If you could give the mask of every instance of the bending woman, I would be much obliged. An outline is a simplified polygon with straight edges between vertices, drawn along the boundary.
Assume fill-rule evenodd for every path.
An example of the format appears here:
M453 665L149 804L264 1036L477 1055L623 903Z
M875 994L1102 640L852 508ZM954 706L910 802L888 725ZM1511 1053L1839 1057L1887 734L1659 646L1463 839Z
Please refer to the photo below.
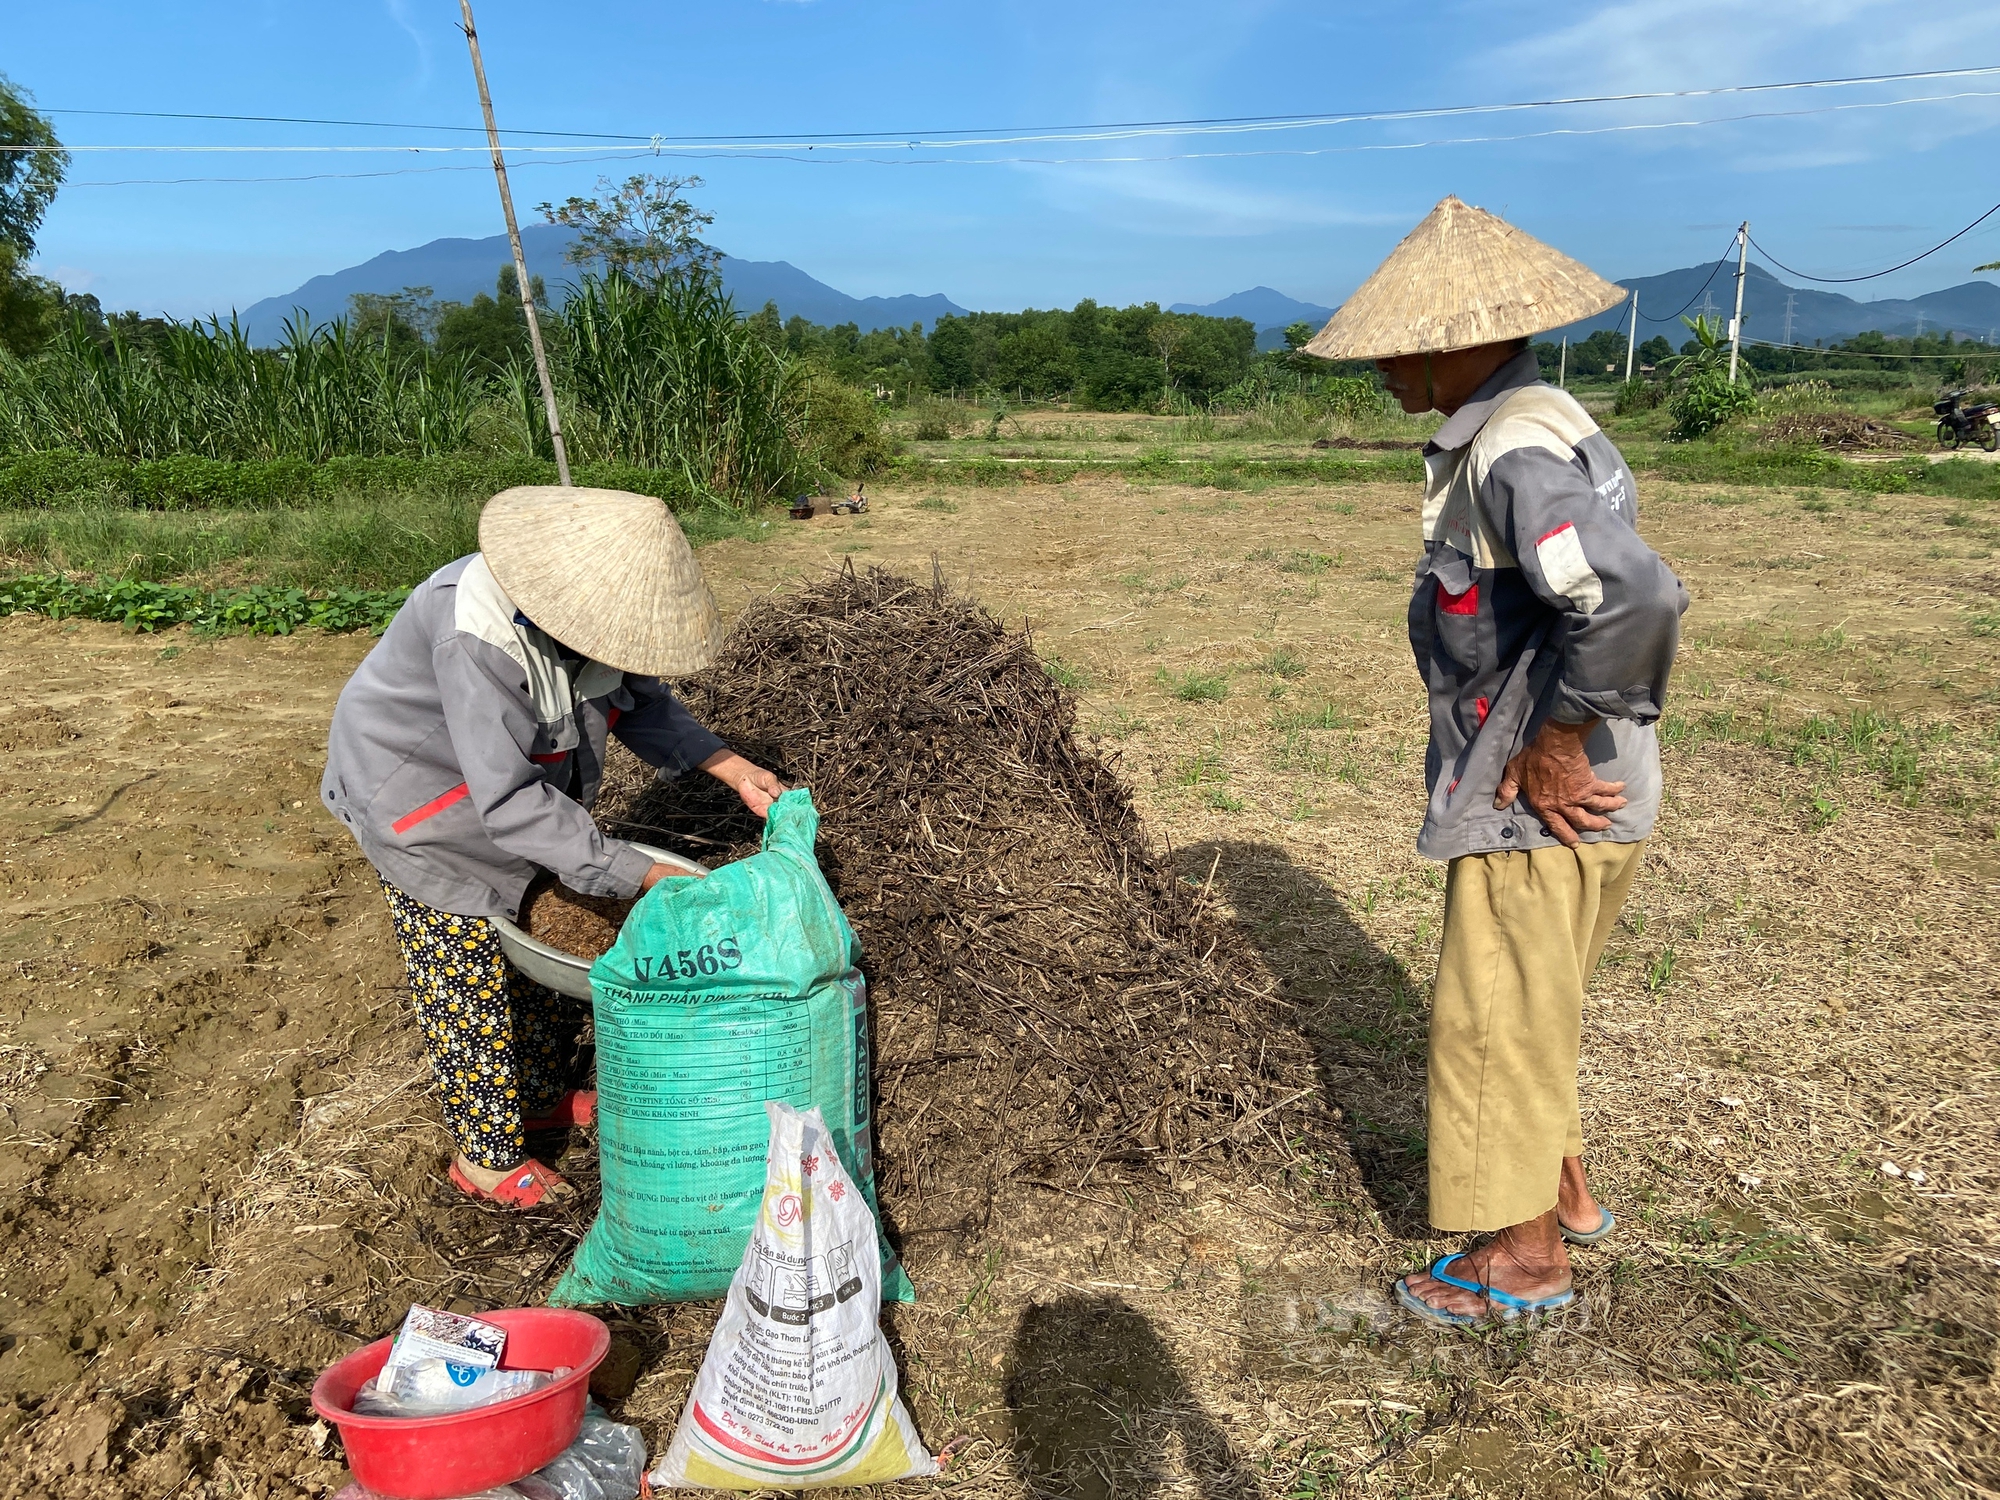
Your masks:
M660 500L614 491L525 486L494 497L480 516L480 552L446 565L417 587L341 693L333 716L322 799L354 836L383 881L447 1125L458 1148L448 1176L466 1194L522 1209L570 1189L559 1175L526 1155L527 1132L589 1122L595 1101L571 1075L584 1006L522 976L505 958L491 917L518 918L527 886L544 869L581 894L626 899L677 873L627 842L603 836L589 814L602 780L608 734L670 777L699 769L730 785L759 816L784 789L775 776L725 747L659 681L707 666L721 637L719 614L681 530Z

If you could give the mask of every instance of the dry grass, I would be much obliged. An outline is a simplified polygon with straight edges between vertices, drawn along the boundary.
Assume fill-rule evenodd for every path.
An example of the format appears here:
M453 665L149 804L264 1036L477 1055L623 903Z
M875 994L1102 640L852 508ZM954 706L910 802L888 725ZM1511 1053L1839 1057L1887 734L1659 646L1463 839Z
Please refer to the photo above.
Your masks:
M1024 619L1186 878L1213 883L1291 995L1308 1006L1319 1071L1363 1171L1364 1191L1328 1202L1187 1176L1144 1212L1091 1186L1007 1187L986 1241L909 1246L921 1301L889 1315L910 1399L928 1440L957 1447L944 1487L968 1497L1427 1495L1992 1495L2000 1486L1993 1362L2000 1249L2000 1143L1996 1143L1996 687L1992 514L1926 498L1876 501L1728 487L1646 487L1645 526L1695 592L1667 748L1669 800L1651 856L1592 993L1583 1064L1586 1135L1599 1188L1623 1222L1613 1241L1578 1255L1580 1306L1540 1329L1444 1339L1392 1314L1388 1280L1449 1246L1422 1224L1423 1035L1441 908L1441 872L1415 857L1424 724L1401 622L1417 517L1414 491L1391 486L1235 492L1082 482L953 493L950 510L916 491L880 493L870 517L779 525L771 542L720 542L702 554L727 610L851 557L926 573L932 560L1011 624ZM178 1365L119 1377L153 1475L189 1433L186 1496L237 1494L245 1460L225 1436L255 1417L303 1456L314 1442L296 1382L422 1296L480 1305L533 1298L579 1225L560 1214L505 1221L461 1205L432 1175L445 1152L393 994L374 991L297 1128L219 1190L214 1248L168 1327ZM711 1308L637 1312L618 1326L644 1367L622 1413L663 1443L701 1355ZM335 936L387 941L375 904L357 899ZM325 707L347 661L333 642L287 646L325 659ZM320 1494L316 1459L271 1493Z
M1003 1258L980 1294L1013 1340L992 1369L1010 1370L1038 1308L1142 1323L1126 1365L1173 1353L1172 1391L1134 1394L1122 1457L1087 1460L1115 1488L1223 1488L1162 1416L1198 1398L1264 1492L1307 1495L1339 1485L1390 1492L1978 1494L2000 1471L1990 1379L1997 1259L1992 898L1997 716L1983 601L1993 579L1985 518L1899 498L1894 515L1789 492L1652 487L1645 525L1696 594L1667 753L1670 799L1647 869L1594 989L1585 1062L1586 1127L1595 1173L1629 1229L1579 1260L1585 1307L1534 1335L1443 1341L1396 1324L1382 1295L1391 1275L1448 1247L1422 1225L1422 1036L1441 905L1440 875L1409 848L1421 805L1422 712L1401 631L1416 497L1396 487L1238 493L1080 484L967 497L955 516L888 494L870 528L816 522L764 546L715 548L707 565L722 586L757 591L844 556L913 565L935 554L999 613L1030 620L1055 673L1084 692L1087 723L1120 751L1150 823L1198 880L1220 853L1216 883L1295 996L1313 1004L1324 1075L1367 1173L1375 1234L1359 1243L1318 1242L1194 1193L1182 1222L1110 1227L1086 1274L1056 1269L1066 1237ZM984 1397L1011 1433L1027 1409L1001 1382ZM997 1448L982 1482L1014 1487L1017 1459Z

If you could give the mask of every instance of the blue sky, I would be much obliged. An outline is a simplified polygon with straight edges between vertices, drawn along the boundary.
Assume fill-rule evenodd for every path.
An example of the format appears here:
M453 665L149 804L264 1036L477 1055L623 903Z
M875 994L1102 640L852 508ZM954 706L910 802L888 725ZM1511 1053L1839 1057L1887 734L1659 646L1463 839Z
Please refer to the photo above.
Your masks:
M599 173L699 171L716 242L738 257L787 260L852 295L942 292L969 308L1209 300L1261 283L1311 301L1336 304L1445 192L1491 208L1616 278L1714 259L1739 219L1789 264L1828 275L1873 270L1920 250L1990 207L2000 96L1874 107L1916 95L2000 95L1995 77L1254 133L918 150L788 153L808 160L517 161L518 204L588 191ZM1610 4L1448 0L1425 7L1263 1L976 5L774 0L599 4L480 0L478 21L502 125L652 136L930 131L1424 107L1963 67L1994 58L2000 14L1975 6L1924 8L1899 0L1816 0L1813 4L1638 0ZM108 305L187 315L244 305L388 249L501 229L493 183L478 155L79 153L40 239L39 267ZM476 125L479 118L454 0L147 4L70 0L14 12L0 69L48 109L161 110ZM477 145L477 139L425 131L131 119L63 113L55 121L70 145ZM1865 298L1955 285L2000 254L2000 217L1912 271L1850 291ZM292 182L150 184L151 179L397 172L401 175ZM1623 130L1393 150L1355 148L1615 127ZM1815 113L1652 130L1673 121L1803 110ZM565 157L605 156L586 142Z

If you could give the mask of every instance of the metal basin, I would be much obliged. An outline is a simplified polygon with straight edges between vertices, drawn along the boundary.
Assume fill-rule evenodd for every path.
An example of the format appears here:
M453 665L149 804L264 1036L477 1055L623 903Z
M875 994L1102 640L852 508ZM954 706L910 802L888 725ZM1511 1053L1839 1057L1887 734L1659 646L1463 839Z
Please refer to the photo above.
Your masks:
M572 998L589 999L591 993L588 975L593 960L578 957L537 941L521 928L502 917L489 918L498 931L503 949L509 961L528 978ZM699 876L708 874L698 863L656 847L633 841L633 845L658 863Z

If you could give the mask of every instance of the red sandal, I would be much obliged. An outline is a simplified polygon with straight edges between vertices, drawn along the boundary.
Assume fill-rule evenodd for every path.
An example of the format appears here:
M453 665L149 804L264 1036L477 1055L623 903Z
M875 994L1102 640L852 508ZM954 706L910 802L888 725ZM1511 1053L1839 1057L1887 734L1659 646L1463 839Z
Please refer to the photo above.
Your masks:
M543 1113L522 1119L523 1132L543 1132L590 1125L594 1121L597 1093L590 1090L571 1090L563 1095Z
M448 1178L453 1185L469 1196L515 1210L535 1208L551 1197L572 1195L574 1191L564 1178L542 1163L530 1158L515 1168L492 1190L481 1188L462 1171L456 1159L449 1165Z

